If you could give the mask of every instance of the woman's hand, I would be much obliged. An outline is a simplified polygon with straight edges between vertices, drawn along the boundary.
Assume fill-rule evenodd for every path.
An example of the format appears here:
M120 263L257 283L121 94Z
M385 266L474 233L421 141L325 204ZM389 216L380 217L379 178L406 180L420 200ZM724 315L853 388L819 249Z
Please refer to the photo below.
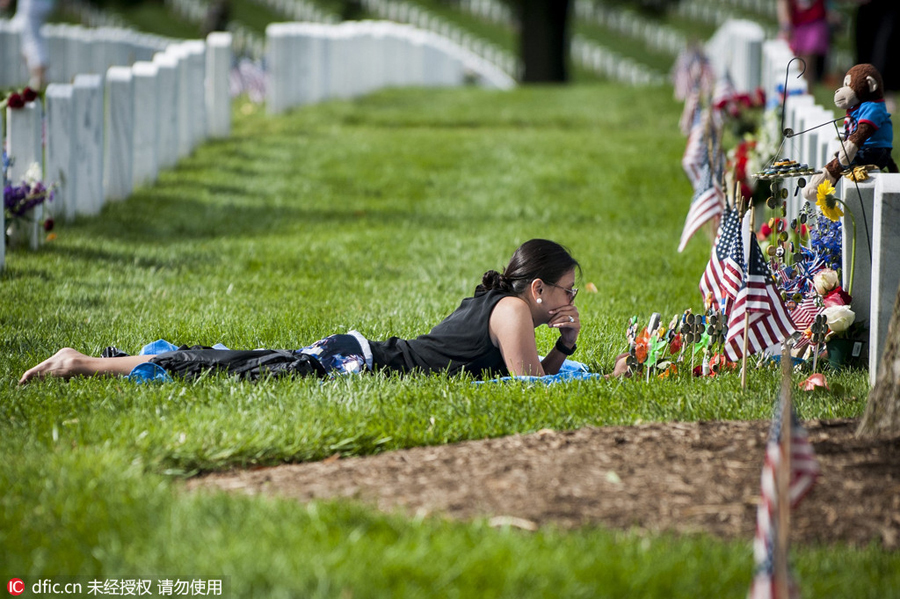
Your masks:
M580 319L577 307L573 303L550 311L551 318L547 325L551 328L555 328L560 330L562 340L563 344L570 348L575 346L580 331L581 325Z

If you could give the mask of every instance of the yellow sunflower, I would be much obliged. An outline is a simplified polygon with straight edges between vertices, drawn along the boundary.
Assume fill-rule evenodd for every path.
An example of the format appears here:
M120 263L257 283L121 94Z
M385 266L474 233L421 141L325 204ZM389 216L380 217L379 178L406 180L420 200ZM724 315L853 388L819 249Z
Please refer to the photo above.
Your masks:
M821 183L817 188L817 199L816 204L827 218L834 222L838 221L844 214L842 210L838 207L838 201L834 194L836 189L826 180Z

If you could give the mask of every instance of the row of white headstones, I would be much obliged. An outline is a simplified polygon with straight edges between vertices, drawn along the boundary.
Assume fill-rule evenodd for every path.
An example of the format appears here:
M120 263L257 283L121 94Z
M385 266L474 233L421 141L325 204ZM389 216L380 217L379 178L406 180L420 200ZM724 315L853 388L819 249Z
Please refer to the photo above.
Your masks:
M209 137L228 137L231 126L230 68L232 63L231 34L214 32L205 40L162 43L154 37L145 46L139 33L122 45L119 34L110 37L108 30L75 28L81 34L47 38L54 42L59 39L72 40L72 45L51 44L52 82L71 76L71 83L50 83L46 88L43 103L38 99L20 108L7 108L4 136L8 156L13 160L7 176L13 185L21 184L27 170L36 164L46 185L55 186L53 205L36 207L28 220L28 244L35 249L43 238L44 207L51 207L55 219L69 221L80 215L96 215L107 201L127 198L135 188L155 181L161 169L170 167ZM5 264L5 244L0 244L0 268ZM6 231L6 223L0 222L0 231ZM5 42L3 32L0 28L0 43ZM6 66L17 61L3 61Z
M728 21L707 43L707 53L718 75L728 71L738 91L751 91L761 86L769 99L769 110L775 110L781 103L780 97L786 82L789 92L784 113L784 129L793 131L791 138L783 134L780 119L769 119L775 129L769 133L771 138L785 141L777 156L782 159L791 159L819 170L833 158L840 148L838 130L843 131L843 116L833 106L825 107L817 104L801 76L801 66L784 40L766 39L765 30L750 21ZM836 195L843 200L857 225L852 307L858 322L867 322L869 330L869 376L873 386L877 376L878 362L886 339L893 306L900 284L900 195L900 174L878 173L869 179L857 184L843 176L836 185ZM804 202L801 192L797 192L800 176L784 179L783 185L788 189L787 221L797 217ZM843 221L843 287L847 289L851 270L852 220L846 217Z
M269 76L267 88L267 111L274 114L296 106L318 102L333 98L347 99L387 87L414 86L436 87L461 85L470 79L490 88L507 89L515 85L515 81L498 67L442 36L410 26L387 21L359 21L330 25L315 23L272 23L266 29L267 65Z
M230 134L231 104L229 81L233 60L231 33L211 33L206 40L176 41L115 28L90 28L66 25L44 25L50 51L49 80L43 103L39 100L18 109L7 108L3 137L8 155L15 159L7 177L18 186L30 166L37 163L45 183L56 185L52 213L59 221L98 213L107 201L127 198L137 187L155 182L160 170L172 166L208 137L226 137ZM267 109L273 114L301 104L352 97L388 86L450 86L475 80L489 87L510 88L515 82L500 69L439 35L396 23L370 21L329 25L310 23L270 24L266 36L268 71ZM28 77L18 60L0 60L0 82L5 86L21 85ZM5 56L18 56L19 34L7 21L0 21L0 44ZM29 245L36 248L42 238L43 206L38 206L29 221ZM5 265L5 244L0 244L0 269ZM6 223L0 222L0 231L6 231Z

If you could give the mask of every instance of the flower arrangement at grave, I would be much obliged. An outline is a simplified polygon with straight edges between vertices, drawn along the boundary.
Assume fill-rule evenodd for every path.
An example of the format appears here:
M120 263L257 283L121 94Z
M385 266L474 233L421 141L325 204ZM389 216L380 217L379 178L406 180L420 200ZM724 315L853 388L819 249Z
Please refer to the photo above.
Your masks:
M740 138L749 133L754 133L758 128L763 115L765 104L765 93L761 88L757 88L753 93L743 93L733 92L714 99L712 105L714 110L720 113L735 136Z
M24 108L28 104L38 99L39 93L29 87L26 87L20 91L13 91L5 98L0 103L0 110L8 108L14 110Z
M727 75L715 83L715 92L687 71L681 75L692 94L685 94L685 108L680 125L689 138L682 164L696 191L685 224L686 232L698 202L696 168L716 164L715 152L726 149L726 171L733 175L728 183L722 170L715 171L716 188L735 195L735 202L726 201L724 208L716 212L702 204L706 211L734 221L735 210L741 217L748 208L765 202L766 215L749 234L754 236L753 260L735 249L733 228L728 243L718 243L725 228L720 226L709 265L701 280L701 293L709 292L711 267L714 276L716 303L707 301L705 313L684 314L667 328L650 326L639 334L633 321L628 331L629 351L627 362L630 374L672 374L668 367L692 360L690 371L713 376L730 366L721 351L724 344L730 357L746 360L748 325L744 324L744 351L734 346L740 337L737 323L742 313L735 310L728 297L734 298L738 290L723 286L745 282L751 261L754 265L753 284L772 278L765 286L773 298L771 311L778 323L779 338L790 337L794 329L793 358L817 366L816 361L831 341L846 338L855 339L861 327L851 308L855 261L856 227L853 217L829 181L807 187L807 179L817 175L816 167L781 155L785 140L795 134L785 129L781 109L765 110L765 98L762 93L740 94L734 90ZM704 114L703 97L717 127L708 127L699 147L710 149L708 163L703 160L705 152L698 152L695 133ZM848 219L850 255L849 276L842 276L842 222ZM787 207L790 192L808 198L797 216L787 217ZM728 323L728 344L712 341L716 320ZM682 346L674 358L664 350L672 343L673 334L680 334ZM857 168L844 175L857 182L869 176L865 168ZM761 342L748 352L766 354ZM727 273L722 268L744 261ZM842 278L847 281L846 290L839 284ZM718 280L730 276L738 282Z
M9 180L7 175L13 160L3 151L2 155L3 173L3 198L4 220L7 226L6 236L8 245L15 245L20 231L24 231L27 226L35 222L34 210L37 206L46 205L53 201L55 193L55 185L46 186L40 179L40 167L35 162L27 169L22 181L15 184ZM50 240L54 238L54 220L50 211L45 209L43 218L40 223Z
M756 186L756 179L750 176L759 169L760 163L756 149L758 142L754 135L750 133L746 133L735 147L727 152L727 167L734 173L734 179L740 186L740 192L743 197L753 197Z

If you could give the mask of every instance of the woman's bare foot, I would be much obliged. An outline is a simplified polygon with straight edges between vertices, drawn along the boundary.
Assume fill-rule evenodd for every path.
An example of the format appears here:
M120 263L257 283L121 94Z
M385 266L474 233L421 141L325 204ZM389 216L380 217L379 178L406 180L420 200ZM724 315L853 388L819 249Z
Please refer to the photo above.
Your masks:
M19 382L20 385L25 384L35 378L43 378L48 376L68 379L79 374L90 374L82 370L83 359L88 357L83 354L71 348L63 348L51 357L25 372Z

